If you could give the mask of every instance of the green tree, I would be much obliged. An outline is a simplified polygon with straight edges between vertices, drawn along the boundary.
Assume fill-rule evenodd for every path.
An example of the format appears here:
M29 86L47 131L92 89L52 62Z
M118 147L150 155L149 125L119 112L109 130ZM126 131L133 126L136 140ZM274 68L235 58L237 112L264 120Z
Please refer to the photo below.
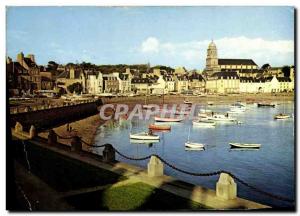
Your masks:
M67 88L69 92L73 93L75 92L76 94L80 94L82 92L83 88L81 84L82 83L77 82L75 83L74 83L68 86Z
M288 66L284 66L282 69L283 74L284 72L284 77L290 77L290 67Z

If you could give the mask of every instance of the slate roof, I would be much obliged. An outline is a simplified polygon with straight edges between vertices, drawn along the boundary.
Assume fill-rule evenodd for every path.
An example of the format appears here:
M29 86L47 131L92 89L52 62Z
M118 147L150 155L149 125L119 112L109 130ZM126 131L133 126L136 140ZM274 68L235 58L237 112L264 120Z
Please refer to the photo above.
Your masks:
M204 79L202 75L197 73L193 73L193 74L189 76L189 79L190 81L195 80L204 81Z
M218 59L218 64L221 65L256 65L257 67L257 64L251 59Z
M70 73L69 71L65 71L61 73L56 77L59 78L63 78L70 79ZM80 77L81 71L79 70L75 70L74 75L74 79L80 79Z
M291 79L288 77L277 77L277 80L280 82L291 82Z
M131 80L131 83L135 84L134 83L138 84L145 83L149 83L150 84L155 82L151 79L149 78L134 78Z

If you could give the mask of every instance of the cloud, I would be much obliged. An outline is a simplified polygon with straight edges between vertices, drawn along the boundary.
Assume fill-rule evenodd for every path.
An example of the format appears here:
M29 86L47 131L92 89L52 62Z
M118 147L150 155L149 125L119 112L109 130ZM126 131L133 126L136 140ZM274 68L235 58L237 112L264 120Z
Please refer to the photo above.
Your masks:
M157 39L154 37L150 37L148 38L144 41L142 42L141 47L141 51L144 53L155 53L159 52L159 47L160 45L158 39Z
M214 40L218 50L218 58L246 58L253 59L259 66L267 62L274 66L278 66L286 64L294 64L293 60L294 56L294 44L293 40L268 40L260 38L250 38L243 36L238 37L231 37L233 38L226 37ZM145 54L154 54L157 56L168 58L167 61L171 62L175 65L184 65L199 68L200 65L203 69L205 66L205 61L207 49L211 40L192 41L176 43L170 42L161 42L158 38L152 37L147 37L140 45L138 50ZM160 61L164 61L162 57Z

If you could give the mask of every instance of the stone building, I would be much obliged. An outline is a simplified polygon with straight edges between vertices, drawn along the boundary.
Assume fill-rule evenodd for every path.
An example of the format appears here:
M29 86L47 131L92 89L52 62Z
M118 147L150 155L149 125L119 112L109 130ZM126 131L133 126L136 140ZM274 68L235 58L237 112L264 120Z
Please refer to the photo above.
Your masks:
M86 80L86 87L87 93L95 95L103 93L103 80L102 73L99 71L90 71L86 72L86 74L87 79Z
M181 75L183 76L175 76L175 91L179 92L180 93L184 93L182 92L188 91L188 87L189 81L187 76L185 75Z
M193 72L195 73L193 73L188 77L189 81L189 90L192 90L196 92L204 92L205 90L206 83L204 77L200 74Z
M152 85L155 81L153 79L149 78L133 78L131 81L131 88L134 93L141 94L152 94Z
M220 71L220 68L218 64L218 57L216 44L212 41L209 45L207 51L206 63L206 67L204 71L207 76L210 76L216 72Z
M62 88L66 90L68 93L68 86L69 86L75 83L79 83L82 85L83 89L83 93L85 93L86 85L86 79L82 69L77 67L71 66L67 69L67 70L58 75L56 81L56 85L58 88Z
M114 73L107 74L103 74L103 79L104 85L103 83L104 88L104 92L107 93L118 93L120 92L120 88L121 82L119 77L119 73L118 72L114 72Z
M239 93L240 89L240 80L238 75L237 72L233 71L228 71L224 72L217 72L207 78L206 83L206 91L214 93Z

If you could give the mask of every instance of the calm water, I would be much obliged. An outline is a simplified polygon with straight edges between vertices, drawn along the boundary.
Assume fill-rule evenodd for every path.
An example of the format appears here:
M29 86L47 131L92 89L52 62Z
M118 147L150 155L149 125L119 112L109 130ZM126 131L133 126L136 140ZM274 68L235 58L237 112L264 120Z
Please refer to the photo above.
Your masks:
M193 127L190 119L180 123L171 123L172 128L170 132L158 133L161 137L160 142L151 144L134 143L130 143L129 135L130 131L135 132L146 131L149 123L154 123L153 118L148 121L140 121L136 119L115 128L99 127L96 139L96 144L110 143L121 152L129 156L140 157L155 153L159 155L171 163L182 169L194 172L208 172L220 170L224 170L229 171L252 185L269 192L293 199L295 198L294 187L294 119L292 118L285 120L273 120L274 115L284 111L290 114L294 114L294 103L278 104L275 108L258 108L254 105L248 105L246 113L235 115L237 119L244 123L240 125L218 125L214 128L203 128ZM191 183L214 189L218 177L196 177L187 175L173 170L165 165L165 172L166 174ZM243 186L238 184L238 196L274 206L287 207L288 203L276 200L257 193ZM258 150L231 150L228 142L259 143L263 146ZM188 137L190 127L190 140L206 144L207 148L203 151L186 151L184 145ZM117 155L117 160L125 162L146 168L147 161L135 161L127 160ZM208 106L207 109L222 112L229 110L229 105L217 105L213 106ZM102 148L96 149L97 153L102 154ZM200 106L197 108L206 108Z

